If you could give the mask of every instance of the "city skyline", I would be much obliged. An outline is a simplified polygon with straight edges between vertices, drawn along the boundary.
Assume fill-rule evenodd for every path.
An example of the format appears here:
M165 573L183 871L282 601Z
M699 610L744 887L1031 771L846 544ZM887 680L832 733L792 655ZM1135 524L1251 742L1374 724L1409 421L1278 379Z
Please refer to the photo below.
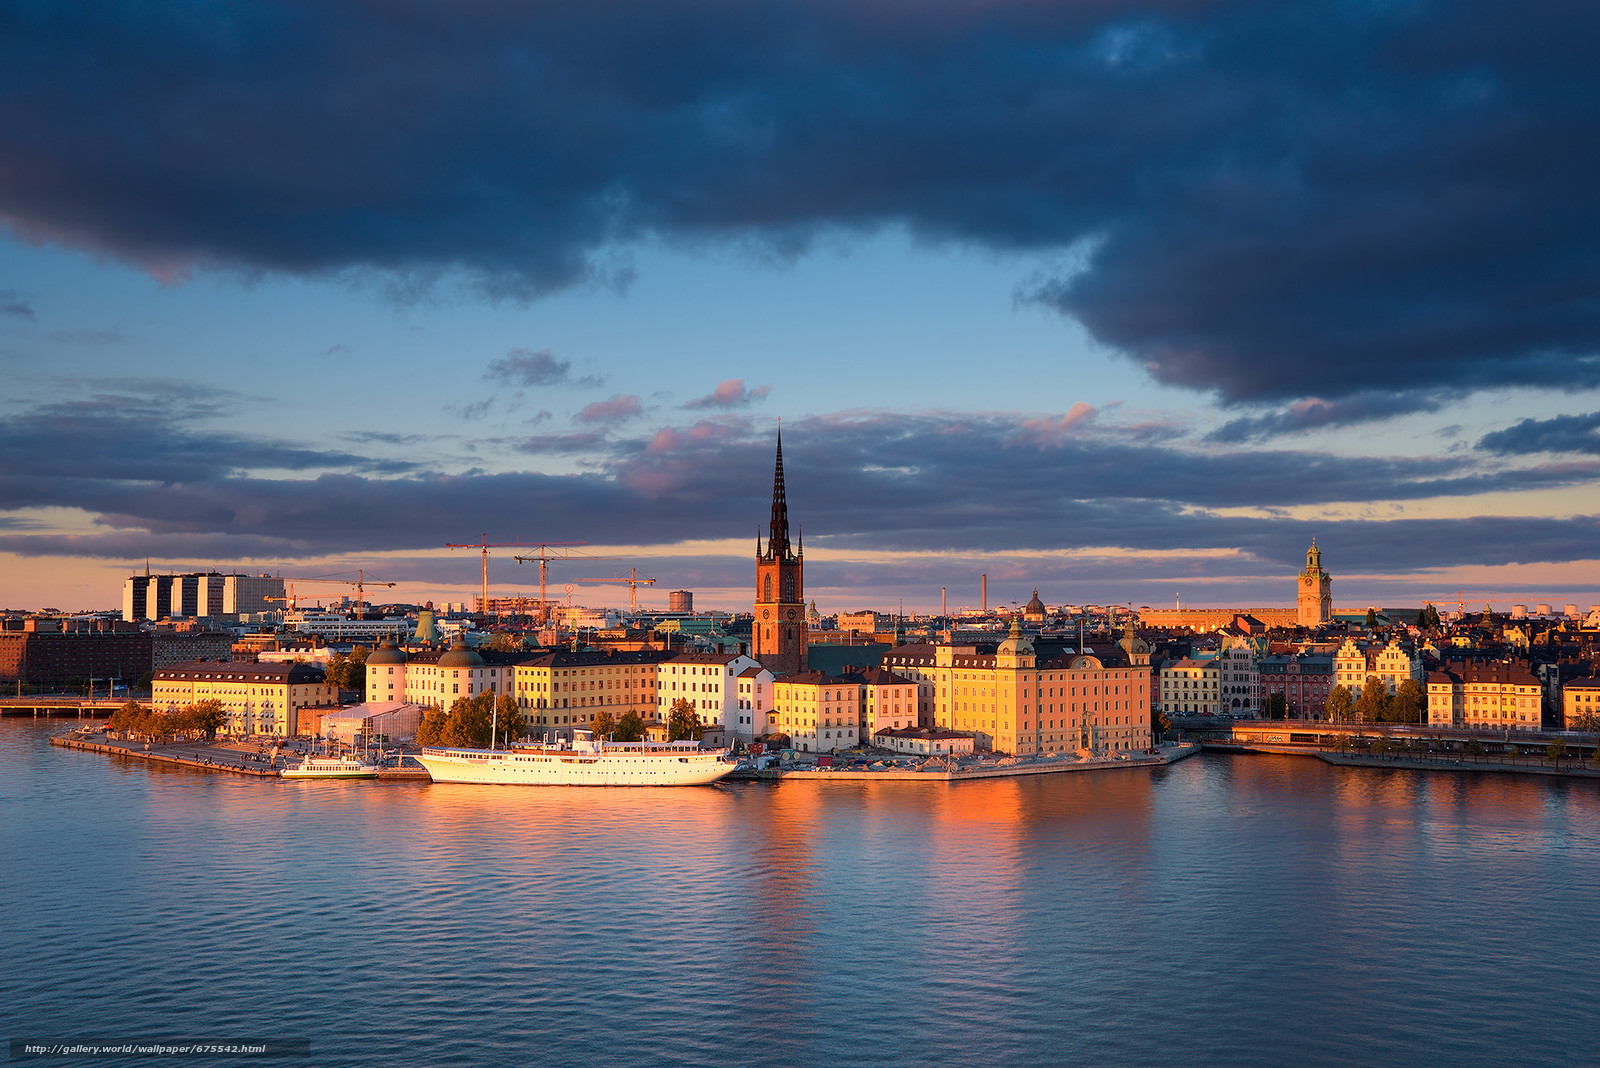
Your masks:
M1336 609L1429 601L1600 603L1600 333L1591 181L1600 88L1585 52L1596 14L1535 7L1511 26L1491 7L1236 4L1042 9L1019 3L901 12L860 5L730 11L716 4L508 14L497 7L136 12L0 12L0 223L0 607L113 608L128 573L215 566L315 576L364 568L403 601L472 599L479 561L446 542L577 541L660 579L641 604L690 588L699 607L750 609L753 540L770 506L771 447L781 415L792 516L809 537L807 592L825 611L977 605L978 574L988 573L991 607L1041 592L1049 603L1289 607L1309 540L1325 550ZM536 570L493 556L491 595L537 594ZM590 588L589 603L625 603L625 588ZM610 563L551 573L557 589Z

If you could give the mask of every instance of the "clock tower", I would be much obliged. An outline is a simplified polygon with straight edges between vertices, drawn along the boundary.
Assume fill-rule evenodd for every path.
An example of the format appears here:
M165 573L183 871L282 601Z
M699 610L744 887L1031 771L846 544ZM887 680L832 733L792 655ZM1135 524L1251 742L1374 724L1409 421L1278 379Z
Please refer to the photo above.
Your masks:
M757 570L753 630L753 657L775 675L798 674L807 670L808 621L804 601L803 576L803 544L791 548L785 489L780 431L777 447L771 517L767 543L763 551L759 532L756 547Z
M1298 590L1297 624L1306 627L1318 627L1331 620L1331 576L1323 569L1320 550L1313 539L1306 555L1306 565L1300 574Z

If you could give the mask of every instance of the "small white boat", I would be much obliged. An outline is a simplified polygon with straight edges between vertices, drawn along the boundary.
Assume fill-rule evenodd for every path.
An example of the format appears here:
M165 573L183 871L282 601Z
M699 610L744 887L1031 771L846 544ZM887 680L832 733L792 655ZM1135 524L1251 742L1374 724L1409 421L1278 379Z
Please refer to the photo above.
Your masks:
M353 756L308 756L298 765L280 770L280 777L294 779L371 779L377 777L378 768Z

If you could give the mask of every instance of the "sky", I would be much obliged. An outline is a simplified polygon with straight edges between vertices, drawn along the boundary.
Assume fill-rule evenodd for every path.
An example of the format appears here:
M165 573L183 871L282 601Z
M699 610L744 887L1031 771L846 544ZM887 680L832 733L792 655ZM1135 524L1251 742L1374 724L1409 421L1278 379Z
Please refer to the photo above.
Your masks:
M1332 575L1336 610L1437 601L1600 604L1600 76L1592 60L1600 9L1575 4L1231 2L1227 0L553 4L549 3L12 4L0 8L0 608L114 608L129 573L207 568L394 581L379 600L467 600L479 587L479 556L449 542L578 542L598 560L551 564L557 597L623 605L627 589L575 582L637 566L646 607L688 588L702 607L748 607L781 421L791 519L805 532L807 596L826 612L976 606L985 572L991 607L1018 602L1286 606L1313 536ZM491 595L535 594L538 569L491 555Z

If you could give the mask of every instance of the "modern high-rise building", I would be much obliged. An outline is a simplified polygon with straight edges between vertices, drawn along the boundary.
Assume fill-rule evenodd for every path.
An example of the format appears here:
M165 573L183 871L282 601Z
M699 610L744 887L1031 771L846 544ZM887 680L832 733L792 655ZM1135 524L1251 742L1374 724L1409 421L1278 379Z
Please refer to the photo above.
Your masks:
M780 432L777 445L771 517L767 544L764 550L758 533L756 548L757 567L753 630L753 652L756 660L776 676L801 673L807 669L808 624L804 601L803 574L803 542L791 547Z
M285 587L283 579L265 575L226 574L210 572L164 575L136 575L124 580L122 618L126 621L211 617L271 611L281 607ZM279 604L267 599L275 598Z

